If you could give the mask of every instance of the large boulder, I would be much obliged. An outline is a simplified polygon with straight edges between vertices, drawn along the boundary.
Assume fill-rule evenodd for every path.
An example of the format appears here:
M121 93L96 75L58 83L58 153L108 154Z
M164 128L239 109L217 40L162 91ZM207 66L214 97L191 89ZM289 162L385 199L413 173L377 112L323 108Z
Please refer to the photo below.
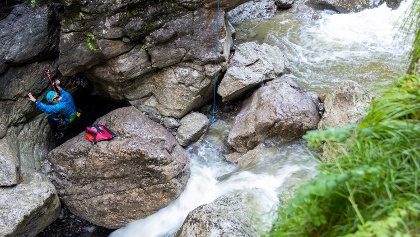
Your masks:
M234 123L228 137L228 142L236 151L243 152L252 149L265 140L270 139L281 141L289 141L301 137L308 130L316 129L320 118L318 107L319 99L317 94L305 91L298 86L295 82L285 76L279 79L272 81L255 91L251 97L244 101L241 109L239 113L235 118Z
M220 197L211 203L200 206L190 212L176 236L181 237L217 236L230 236L255 237L260 236L252 224L252 210L247 203L252 199L251 194L243 193L237 193L231 193Z
M227 101L235 99L242 95L248 90L258 86L262 83L279 77L284 74L289 72L289 63L288 61L280 49L276 46L271 46L265 43L261 45L254 42L248 42L237 46L235 53L229 66L216 92L222 97L223 101Z
M61 205L55 188L43 174L32 172L34 173L26 173L22 174L22 180L16 186L10 187L4 187L0 188L0 236L8 237L21 236L34 237L55 220L58 218Z
M103 141L93 145L85 139L83 133L69 140L49 153L49 159L52 164L53 172L50 177L52 181L57 187L60 198L74 214L100 226L112 229L121 227L135 220L149 216L167 205L181 194L186 184L190 174L189 165L189 159L185 150L179 145L174 137L162 126L152 121L134 107L124 107L113 111L98 119L95 123L103 124L119 136L109 141Z
M228 12L228 18L229 22L235 25L250 19L254 19L263 18L265 19L274 17L277 10L276 2L273 0L253 0L242 4L233 9Z
M359 124L367 114L370 104L374 98L373 94L357 83L357 82L346 80L336 86L326 95L324 103L324 109L325 111L318 125L318 129L325 129L328 127L341 127L348 124Z

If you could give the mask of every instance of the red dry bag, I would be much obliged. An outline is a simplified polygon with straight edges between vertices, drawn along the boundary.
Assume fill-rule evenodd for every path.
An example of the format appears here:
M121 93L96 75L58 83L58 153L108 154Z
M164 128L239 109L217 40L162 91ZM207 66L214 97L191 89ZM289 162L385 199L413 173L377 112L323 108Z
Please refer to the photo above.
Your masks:
M105 125L98 124L94 124L91 126L86 127L86 131L85 138L93 144L95 144L100 141L107 140L109 140L117 136L116 134L109 129L104 126Z

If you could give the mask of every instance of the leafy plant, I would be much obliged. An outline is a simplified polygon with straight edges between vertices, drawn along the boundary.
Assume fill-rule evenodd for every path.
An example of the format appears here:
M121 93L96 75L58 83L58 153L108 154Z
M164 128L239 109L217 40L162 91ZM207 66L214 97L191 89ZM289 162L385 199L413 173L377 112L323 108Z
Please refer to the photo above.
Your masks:
M80 20L84 20L85 18L85 14L84 16L83 12L79 12L79 18Z
M37 5L37 1L35 0L26 0L25 3L30 4L31 7L36 7Z
M322 131L310 131L303 137L308 140L308 144L324 144L329 147L334 158L321 163L318 167L322 173L311 182L299 188L294 198L288 201L287 208L279 209L279 219L268 236L411 236L420 234L420 158L420 78L415 75L407 75L396 82L386 91L382 97L374 101L368 114L360 126L352 125L342 128L332 128Z
M95 51L97 50L95 46L92 42L95 40L95 36L91 33L89 34L88 35L88 39L86 40L87 44L87 46L90 50Z

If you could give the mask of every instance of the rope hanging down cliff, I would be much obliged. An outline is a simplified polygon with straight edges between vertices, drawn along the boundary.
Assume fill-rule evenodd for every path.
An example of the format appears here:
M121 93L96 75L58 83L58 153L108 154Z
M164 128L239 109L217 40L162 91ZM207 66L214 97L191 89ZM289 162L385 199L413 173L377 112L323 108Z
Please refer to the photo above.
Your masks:
M215 52L214 71L214 88L212 112L212 117L211 121L213 124L215 120L214 116L215 112L216 100L216 95L217 77L217 64L218 52L219 44L218 33L220 12L220 0L218 0L217 18L216 21L216 41Z

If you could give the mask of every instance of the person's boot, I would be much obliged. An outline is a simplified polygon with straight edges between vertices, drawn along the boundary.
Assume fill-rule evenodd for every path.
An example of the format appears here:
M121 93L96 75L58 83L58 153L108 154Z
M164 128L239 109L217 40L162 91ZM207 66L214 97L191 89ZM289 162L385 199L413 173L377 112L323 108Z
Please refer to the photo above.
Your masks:
M65 135L61 132L58 132L54 134L54 138L58 140L59 139L63 138L64 136Z

